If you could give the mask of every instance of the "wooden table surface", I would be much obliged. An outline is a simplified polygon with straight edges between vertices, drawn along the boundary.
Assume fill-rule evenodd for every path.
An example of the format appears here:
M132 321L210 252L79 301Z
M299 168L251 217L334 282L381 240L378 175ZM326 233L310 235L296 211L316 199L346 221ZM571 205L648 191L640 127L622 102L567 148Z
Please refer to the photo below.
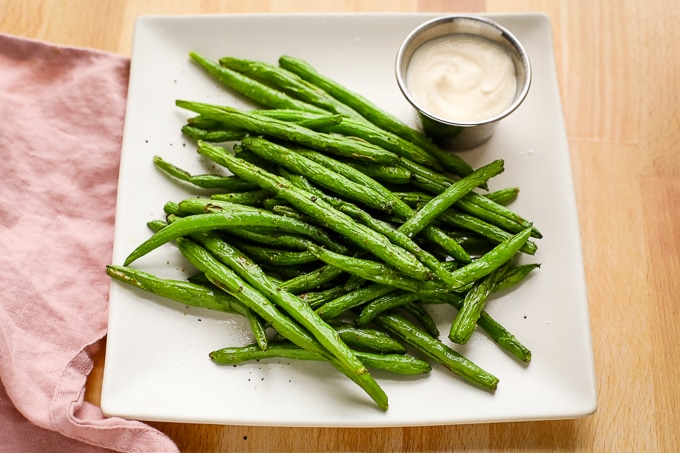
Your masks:
M182 452L274 451L508 451L601 451L621 452L680 451L680 385L677 380L680 361L678 303L680 299L680 208L680 144L680 8L671 0L644 1L452 0L315 1L271 0L176 1L172 0L4 0L0 2L0 31L61 44L89 47L130 55L134 19L141 14L312 12L547 12L552 22L558 73L572 161L582 236L599 395L597 413L578 420L385 429L306 429L152 423L175 440ZM101 357L88 383L88 399L97 402L103 359Z

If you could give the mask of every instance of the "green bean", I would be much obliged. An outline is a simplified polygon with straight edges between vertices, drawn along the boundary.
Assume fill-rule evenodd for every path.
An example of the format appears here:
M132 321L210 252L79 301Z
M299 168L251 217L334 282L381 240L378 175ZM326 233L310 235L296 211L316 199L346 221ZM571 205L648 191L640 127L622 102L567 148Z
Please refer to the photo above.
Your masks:
M271 282L258 266L237 249L211 233L199 233L191 236L221 261L231 268L243 279L284 310L290 316L304 327L334 356L360 377L366 388L376 391L380 388L363 366L356 358L346 344L339 339L336 331L320 318L312 308L298 297L284 290L280 290L277 285Z
M375 322L427 356L440 363L454 373L467 381L491 392L497 388L498 378L487 372L440 341L434 338L414 324L399 315L385 313L376 317Z
M285 179L267 172L232 156L222 149L203 143L199 145L199 152L228 168L232 173L237 174L247 180L258 183L263 189L276 192L277 196L283 198L305 213L316 218L325 223L327 227L350 240L360 247L370 252L410 277L421 280L430 280L431 272L420 263L413 255L402 248L393 244L384 236L356 222L346 215L334 209L331 205L307 192L294 187Z
M319 73L310 65L302 60L287 56L280 56L279 65L322 89L332 96L355 110L375 125L419 146L439 160L445 168L460 176L465 176L473 171L472 167L461 158L451 153L444 152L423 135L407 125L392 115L384 111L362 96L347 89L337 82Z
M299 150L294 151L288 148L258 137L250 137L243 140L242 144L245 148L266 159L305 176L320 185L342 196L360 202L376 209L387 211L391 210L390 202L382 194L366 190L366 187L346 178L340 173L328 171L326 167L307 156L318 154L314 152L306 154Z
M209 357L218 364L229 365L235 365L248 361L275 358L282 358L300 360L311 360L318 361L324 359L318 354L298 348L288 342L280 344L271 344L267 351L263 351L255 345L240 347L225 348L211 352ZM413 375L430 373L431 364L408 355L396 354L377 354L358 351L354 351L355 355L368 367L375 369L403 375Z
M201 66L210 74L226 86L235 91L265 106L276 108L290 108L307 110L322 113L326 111L310 104L294 99L289 96L262 83L219 65L219 63L211 60L196 52L193 51L189 53L191 58Z
M182 133L195 141L203 140L204 141L214 143L221 143L226 142L239 141L247 135L247 132L242 130L218 130L214 131L201 129L194 126L184 125L181 129Z
M476 325L483 330L488 336L502 348L521 361L525 363L530 363L531 359L531 351L522 344L517 338L494 319L486 312L486 311L482 311ZM464 299L460 294L450 293L445 295L427 299L428 302L433 303L441 302L446 303L454 307L458 310L462 309Z
M380 164L394 164L400 159L397 155L362 140L318 132L312 130L296 124L245 112L234 108L181 100L176 100L176 105L212 118L218 119L231 127L241 128L255 134L261 134L296 143L333 154L365 160Z
M388 310L399 307L407 303L417 301L423 296L417 293L401 291L394 292L381 297L377 298L364 306L355 321L360 326L365 326L372 322L375 317Z
M390 166L366 164L359 162L348 160L343 162L351 166L366 175L384 184L402 185L410 183L413 174L408 170L402 167L396 166Z
M497 244L502 242L512 237L512 234L507 232L496 226L472 216L452 210L448 210L438 216L438 221L450 225L465 229L478 234ZM534 242L529 240L519 249L523 252L532 255L536 253L537 247Z
M311 239L339 253L345 253L348 249L332 237L323 229L293 217L280 215L269 211L247 206L214 199L196 198L188 198L178 203L180 211L186 214L227 214L231 212L250 212L254 214L262 214L264 221L259 223L255 221L247 227L251 230L266 232L266 234L287 233L300 235ZM240 224L232 226L225 223L221 228L231 232L244 226ZM270 219L273 223L266 221Z
M430 223L440 214L474 188L487 181L492 177L502 172L504 168L502 160L496 160L489 164L478 169L450 186L443 192L438 195L431 200L404 223L399 230L410 237L417 233Z
M335 332L328 334L328 329L333 330L315 316L313 310L311 314L305 310L306 304L293 296L287 301L296 306L287 315L297 317L296 322L304 321L305 327L314 331L319 337L312 337L294 321L277 310L274 305L233 271L212 256L212 254L194 242L185 238L179 238L176 243L183 255L199 270L203 272L221 288L231 294L257 313L290 341L305 349L318 353L365 390L381 409L387 410L387 396L361 363L337 337ZM253 278L250 269L243 275ZM262 276L258 281L267 282L266 276ZM319 338L325 339L323 347L319 342ZM233 263L237 268L245 262ZM237 254L236 261L240 259L241 254ZM287 302L279 297L278 302ZM324 347L331 347L331 353Z
M466 293L462 307L455 317L451 325L448 337L453 342L459 344L466 344L469 340L475 328L476 324L498 278L499 271L504 271L503 266L496 271L491 273L485 277L475 281L471 289Z
M257 262L265 262L271 265L278 266L294 266L316 262L318 258L310 252L306 251L294 251L282 250L250 244L240 241L232 242Z
M501 189L491 192L485 194L486 198L498 204L506 205L513 201L518 197L520 189L516 187L509 187L507 188Z
M378 197L382 200L385 200L398 216L404 219L408 219L414 215L413 210L383 186L381 184L352 167L341 163L334 159L312 151L295 150L307 157L311 158L325 166L328 172L337 172L360 185L369 197ZM427 226L422 234L426 237L441 246L456 259L463 262L470 262L470 258L466 251L450 238L445 233L434 226L431 227ZM430 260L428 266L431 270L437 272L436 265ZM446 281L447 276L438 274L438 276ZM412 253L416 253L411 249L407 249ZM398 244L402 247L405 245Z
M315 129L323 132L357 137L382 148L395 154L436 170L442 170L440 162L421 148L406 140L377 127L363 119L345 118L340 122ZM304 118L313 118L318 115L307 112L286 110L270 110L257 110L257 114L286 121L298 121Z
M512 267L504 272L495 283L492 289L493 292L500 292L518 284L526 278L531 271L540 267L540 263L530 263Z
M491 273L511 259L519 250L529 237L531 233L531 228L526 228L524 231L513 236L495 247L490 251L471 263L457 269L450 274L454 277L458 279L460 284L457 288L460 288L477 280Z
M192 175L186 171L175 166L166 161L159 156L154 156L153 160L156 166L167 174L175 178L189 183L201 188L212 189L221 189L229 191L242 191L258 189L257 185L245 181L235 176L223 176L207 174L205 175Z
M514 222L524 228L532 228L532 236L541 239L542 235L538 229L529 221L523 218L513 211L483 195L474 193L474 192L466 195L465 200L476 205L480 208L504 217L510 221Z
M177 238L188 234L228 227L251 226L262 226L275 227L301 234L306 234L313 238L317 237L317 230L306 224L265 211L260 211L253 208L240 210L234 209L228 212L213 212L206 214L199 214L181 218L156 233L133 250L123 264L128 265L160 246Z
M303 251L305 250L309 240L301 236L276 232L272 232L264 233L245 228L235 228L226 230L225 233L228 237L248 240L250 243L273 246L278 249L285 249Z
M323 305L316 310L320 317L327 320L335 318L344 312L353 308L364 304L379 297L383 296L392 292L397 291L397 288L386 285L373 283L367 286L359 288L335 299Z
M383 354L406 354L406 348L400 343L384 332L379 330L355 326L347 322L335 321L329 321L329 323L338 333L343 341L354 350L358 350Z
M305 301L313 310L336 298L346 293L342 285L340 285L320 291L303 293L298 295L301 299Z
M252 206L257 206L261 204L264 199L270 196L268 192L261 190L253 190L255 191L220 193L211 195L211 199L216 200L225 201L237 204Z
M341 113L349 117L362 118L359 114L330 96L322 90L304 80L295 74L280 67L259 61L242 59L231 57L224 57L219 60L220 65L264 82L296 98L325 110L336 113Z
M397 288L419 293L424 294L432 294L449 291L441 282L424 282L406 276L377 261L363 259L342 255L309 243L308 250L319 259L326 263L339 268L350 274L357 275L369 281L377 283L389 285Z
M297 175L290 175L284 174L285 177L298 187L309 192L318 197L326 201L340 211L387 237L393 243L412 253L438 277L446 283L450 283L457 284L457 282L450 279L450 274L433 255L419 246L410 238L387 223L374 218L369 214L357 206L340 199L329 197L309 183L304 177ZM438 239L437 243L445 243L453 240L444 235L440 234L439 231L433 228L427 228L425 235L429 237L436 235ZM447 252L453 248L447 248Z
M221 291L215 291L200 285L185 281L159 278L151 274L128 267L112 265L107 265L105 274L117 280L136 287L153 294L190 306L243 315L248 320L253 334L261 350L267 348L267 338L263 324L254 312L233 297Z
M279 286L283 289L295 294L301 292L308 291L312 289L320 287L326 283L330 282L344 273L342 270L330 265L325 265L298 277L282 282Z

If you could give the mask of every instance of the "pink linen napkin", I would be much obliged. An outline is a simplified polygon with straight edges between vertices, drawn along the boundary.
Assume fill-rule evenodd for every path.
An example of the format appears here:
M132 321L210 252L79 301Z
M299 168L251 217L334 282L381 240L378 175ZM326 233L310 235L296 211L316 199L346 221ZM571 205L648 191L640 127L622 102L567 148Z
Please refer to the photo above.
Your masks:
M0 34L0 452L178 452L176 445L162 433L141 422L105 417L97 406L84 401L84 385L106 332L109 280L103 269L111 259L116 190L129 69L128 58L92 50L55 46L31 40Z

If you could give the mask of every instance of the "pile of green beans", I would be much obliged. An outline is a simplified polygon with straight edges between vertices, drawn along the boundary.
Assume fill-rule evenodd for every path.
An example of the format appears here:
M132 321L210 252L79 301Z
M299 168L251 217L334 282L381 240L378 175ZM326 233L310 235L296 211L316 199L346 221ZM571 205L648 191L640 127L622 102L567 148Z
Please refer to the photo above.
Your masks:
M228 346L208 354L215 363L234 365L249 361L274 358L325 361L359 385L380 409L388 410L388 397L369 370L411 375L428 374L435 362L476 387L493 392L500 379L455 351L455 344L465 344L478 328L518 361L530 363L531 351L483 309L494 294L514 288L540 264L519 264L517 257L536 253L540 230L506 206L519 195L516 187L487 192L488 182L505 169L501 159L475 169L457 155L443 151L418 132L364 98L318 72L304 61L284 55L277 65L227 56L215 62L193 51L190 58L229 89L251 99L258 106L251 110L177 99L175 105L192 113L181 131L196 142L198 154L227 169L230 175L192 174L157 156L153 159L158 169L176 182L189 187L187 199L167 202L162 208L166 218L148 223L154 233L129 254L123 265L109 265L106 272L111 278L180 303L245 316L251 326L254 344ZM185 281L162 279L131 267L136 260L170 241L197 271ZM445 303L455 309L447 339L442 339L428 306ZM213 191L210 196L190 188Z

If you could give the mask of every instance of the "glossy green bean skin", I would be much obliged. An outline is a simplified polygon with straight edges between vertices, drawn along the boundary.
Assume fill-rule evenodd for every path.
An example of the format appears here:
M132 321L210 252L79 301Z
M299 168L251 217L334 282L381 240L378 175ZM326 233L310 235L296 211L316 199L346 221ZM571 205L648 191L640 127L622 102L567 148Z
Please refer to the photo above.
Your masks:
M317 129L318 131L358 137L384 149L392 152L399 156L406 158L430 168L438 170L442 169L440 162L421 148L398 136L379 128L363 119L346 118L337 124L324 126ZM287 121L298 121L304 118L313 118L316 114L301 111L271 110L260 110L258 114Z
M197 214L181 218L156 233L133 250L124 262L126 266L160 246L179 237L194 233L213 230L227 227L262 226L280 228L300 234L306 234L313 238L317 232L307 224L268 212L248 207L232 209L228 212L213 212L206 214Z
M254 289L233 271L216 259L205 249L191 240L184 238L179 238L176 242L178 247L184 256L199 270L203 272L221 288L231 294L257 313L288 339L302 348L318 353L356 383L363 388L381 409L387 410L388 404L387 396L381 388L354 355L350 352L346 354L340 351L340 357L330 353L320 343L298 324L287 316L283 314L259 292ZM330 344L340 347L344 344L337 339L337 334L333 332L328 339ZM298 313L303 320L307 322L313 318ZM322 328L323 323L319 322L311 325ZM300 307L307 306L301 302Z
M259 223L253 222L248 228L256 232L260 231L269 234L275 233L294 234L308 238L325 246L339 253L346 253L347 248L332 237L323 229L297 218L278 214L253 207L240 205L220 200L195 197L182 200L178 204L179 210L184 214L190 215L207 214L222 214L226 215L232 212L241 212L246 211L256 214L262 214L264 221ZM222 227L226 230L232 232L238 229L242 229L243 225L231 226L227 224Z
M210 233L202 233L191 236L221 261L225 263L247 282L284 310L292 318L309 331L319 343L347 367L355 372L366 389L370 389L376 397L377 402L386 397L378 385L344 342L340 340L335 330L320 318L312 308L298 297L280 288L270 280L255 263L251 261L239 250Z
M279 65L284 68L299 75L303 79L317 86L356 111L373 124L419 146L439 160L445 168L460 176L465 176L474 170L469 164L459 157L452 153L447 153L441 150L422 134L381 109L364 97L349 90L335 81L321 74L305 61L288 56L280 56Z
M419 280L429 280L432 276L430 271L419 262L416 257L402 248L393 244L384 236L356 222L345 214L336 210L329 204L311 194L294 187L285 179L264 171L230 155L220 148L207 144L201 144L198 151L220 164L226 166L229 170L247 180L257 183L265 190L276 192L277 196L283 198L305 213L320 220L330 229L352 241L358 246L367 250L405 274Z
M224 348L210 353L211 359L217 363L225 365L235 365L248 361L275 358L283 358L299 360L312 360L316 361L323 360L318 354L298 348L288 342L281 344L271 344L267 350L263 351L255 345L240 347ZM402 354L377 354L358 351L354 351L355 355L368 367L403 375L414 375L430 373L431 365L424 361Z
M508 187L506 188L497 190L485 194L486 198L498 204L506 205L517 199L520 191L519 187Z
M412 236L417 233L432 222L435 218L476 187L484 183L504 170L504 162L501 160L497 160L489 164L474 171L474 172L451 185L445 190L429 201L418 211L405 222L399 229L405 234Z
M220 65L261 81L305 102L316 106L324 110L335 113L340 113L348 117L361 118L359 114L330 96L322 90L304 80L295 74L280 67L259 61L243 59L232 57L224 57L219 59ZM302 112L310 112L307 110L295 110Z
M288 108L299 109L321 113L325 113L326 111L315 106L292 98L285 94L264 84L230 69L223 67L217 62L211 60L197 52L192 51L188 54L194 61L204 68L207 72L226 86L255 101L260 104L274 108Z
M232 203L251 206L260 206L264 200L270 196L268 192L261 190L255 190L253 191L221 193L211 195L211 199L215 200L226 201Z
M411 302L419 301L422 297L420 294L416 293L401 291L397 291L378 298L363 306L361 311L354 321L360 326L365 326L374 320L376 316L391 309L399 307Z
M346 292L341 284L337 286L332 287L325 290L321 290L317 291L298 294L298 296L304 301L313 309L315 309L336 298L346 294Z
M473 286L466 294L461 308L455 317L451 325L448 337L452 342L459 344L467 344L475 328L476 324L497 280L497 276L498 270L474 282Z
M348 215L359 222L382 234L386 237L393 243L403 248L414 255L439 278L446 283L458 284L456 281L449 281L450 275L449 271L445 269L438 259L417 244L410 238L391 225L387 223L374 218L369 213L355 205L340 199L328 196L312 185L303 176L290 174L283 175L295 186L307 191L324 200L340 211ZM426 237L430 237L430 234L436 235L440 240L435 242L442 245L443 241L454 240L447 237L440 236L439 232L432 228L426 228ZM469 257L465 262L470 262Z
M330 323L340 336L352 349L383 354L406 354L406 348L400 343L384 332L374 329L358 327L349 323L336 321Z
M448 288L442 282L424 282L405 276L398 272L379 262L342 255L325 249L312 244L310 244L307 249L314 255L322 261L328 264L339 268L350 274L356 275L374 283L379 283L422 294L434 294L442 292L447 292Z
M469 264L459 268L452 272L452 276L458 280L460 284L457 288L460 288L477 280L489 274L500 267L511 259L528 239L531 233L531 228L527 228L523 231L498 245L478 259Z
M188 172L179 168L163 159L159 156L154 156L153 160L155 165L165 173L179 180L184 181L201 188L210 189L221 189L227 191L245 191L259 189L257 185L245 181L235 176L221 176L208 174L204 175L192 175Z
M192 126L187 124L183 126L181 130L183 134L195 141L201 140L213 143L221 143L226 142L239 141L247 135L247 132L242 130L207 130Z
M502 242L512 237L512 234L498 227L473 216L450 210L439 215L437 220L443 223L468 230L475 233L479 234L484 237L497 244ZM532 255L536 253L537 247L534 242L527 240L520 250L525 253Z
M356 289L325 304L317 309L316 311L322 319L329 320L335 318L344 312L351 309L362 305L387 294L397 291L397 288L377 283L374 283L367 286Z
M283 282L279 285L281 288L293 293L297 293L311 290L322 286L338 277L344 273L342 270L330 265L326 265L304 274L298 277Z
M308 151L298 150L300 153L324 165L329 172L337 172L360 185L368 194L368 196L378 198L385 201L394 214L405 220L410 219L415 214L412 209L381 184L352 167L327 156ZM470 262L470 258L466 251L436 226L425 226L423 235L439 245L456 259L462 262ZM433 272L438 272L436 264L426 256L421 258L429 261L423 261ZM365 223L374 223L369 220L366 214L362 214ZM446 281L447 276L442 274L437 275ZM416 253L413 248L406 247L412 253ZM385 230L378 230L385 234Z
M443 365L455 374L469 382L487 390L492 391L497 388L498 378L487 372L446 345L433 337L403 317L394 314L384 313L376 317L375 322L427 356Z
M306 153L302 151L294 151L288 148L258 137L250 137L243 140L242 144L245 148L270 161L279 164L292 171L303 175L339 195L359 202L376 209L386 211L391 211L390 201L381 194L368 190L357 182L347 179L344 175L329 170L309 157L319 153Z
M361 159L380 164L393 164L399 161L399 157L395 154L364 141L347 137L328 134L317 132L297 124L253 114L230 107L180 100L176 100L176 106L219 120L232 127L244 129L254 134L266 135L330 153L353 158Z

